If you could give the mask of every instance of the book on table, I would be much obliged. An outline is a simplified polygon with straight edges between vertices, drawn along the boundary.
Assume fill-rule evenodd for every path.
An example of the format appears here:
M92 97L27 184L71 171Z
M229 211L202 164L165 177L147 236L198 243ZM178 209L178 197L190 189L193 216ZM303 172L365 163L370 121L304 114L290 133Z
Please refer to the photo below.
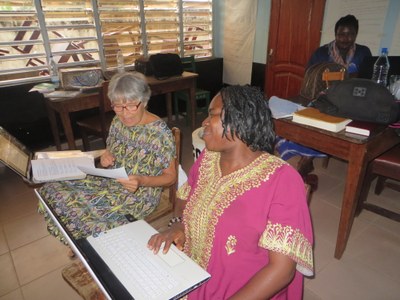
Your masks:
M377 132L382 129L386 127L386 126L381 124L369 122L353 120L353 121L346 125L345 130L348 134L349 133L357 134L365 136L369 136L375 132Z
M19 175L26 181L32 184L53 181L81 179L85 178L87 174L113 178L128 178L124 168L112 169L103 169L95 167L95 156L99 155L98 151L88 152L83 152L79 150L53 151L46 151L33 153L24 145L4 129L0 126L0 161Z
M338 132L343 130L347 124L353 121L350 119L339 117L329 115L321 112L317 109L312 107L308 107L304 109L294 112L292 121L300 124L307 125L318 128L333 132Z

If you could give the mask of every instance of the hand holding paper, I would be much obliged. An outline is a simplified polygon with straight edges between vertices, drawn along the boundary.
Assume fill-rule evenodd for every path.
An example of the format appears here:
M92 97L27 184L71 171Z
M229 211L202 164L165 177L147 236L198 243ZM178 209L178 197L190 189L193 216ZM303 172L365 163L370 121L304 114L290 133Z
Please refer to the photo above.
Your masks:
M124 167L113 169L104 169L92 167L84 166L78 166L79 169L83 172L91 175L105 177L118 179L116 178L128 178L128 176L126 172Z

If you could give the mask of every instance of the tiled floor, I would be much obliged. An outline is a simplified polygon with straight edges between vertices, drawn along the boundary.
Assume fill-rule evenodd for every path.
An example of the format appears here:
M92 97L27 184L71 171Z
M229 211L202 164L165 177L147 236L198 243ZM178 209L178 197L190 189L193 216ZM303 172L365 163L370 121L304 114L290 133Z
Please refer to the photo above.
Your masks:
M400 299L400 224L369 212L365 211L355 220L347 248L341 260L337 260L333 256L340 213L340 209L346 171L346 163L331 158L327 169L321 168L321 162L317 161L315 173L319 175L319 188L313 195L310 206L315 234L315 265L316 273L315 278L305 280L305 300L321 299ZM62 278L61 270L72 261L67 256L67 248L48 234L41 216L36 213L37 200L31 188L25 185L21 179L5 167L0 166L0 300L45 300L49 299L68 300L81 299L78 295ZM192 162L191 131L183 126L179 126L183 132L182 162L184 169L188 170ZM369 201L383 201L389 206L400 212L399 193L386 188L380 198L370 192ZM157 227L165 225L166 219L156 223Z

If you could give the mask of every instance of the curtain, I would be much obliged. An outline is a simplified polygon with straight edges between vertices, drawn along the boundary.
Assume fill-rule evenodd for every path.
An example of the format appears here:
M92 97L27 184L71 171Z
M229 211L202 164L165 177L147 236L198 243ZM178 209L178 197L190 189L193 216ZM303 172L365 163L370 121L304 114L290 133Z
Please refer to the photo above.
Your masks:
M223 82L229 84L240 84L242 85L251 83L251 77L253 57L253 53L255 34L256 15L257 9L257 0L225 0L224 37L224 51L223 49L224 57Z

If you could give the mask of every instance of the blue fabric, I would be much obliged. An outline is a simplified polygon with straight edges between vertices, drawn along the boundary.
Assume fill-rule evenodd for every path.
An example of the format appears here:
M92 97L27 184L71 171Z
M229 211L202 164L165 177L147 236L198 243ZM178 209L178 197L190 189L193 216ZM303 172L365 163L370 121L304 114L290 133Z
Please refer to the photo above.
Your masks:
M277 137L276 142L275 150L277 151L282 159L286 161L291 158L295 156L299 156L318 157L326 157L326 154L322 153L310 148L308 148L299 144L292 142L280 137Z
M365 57L373 56L372 55L370 50L367 46L356 44L356 49L352 60L347 71L349 74L358 72L360 64L362 63ZM328 44L326 44L315 50L307 64L306 68L317 63L328 62L333 62L332 58L330 57Z

